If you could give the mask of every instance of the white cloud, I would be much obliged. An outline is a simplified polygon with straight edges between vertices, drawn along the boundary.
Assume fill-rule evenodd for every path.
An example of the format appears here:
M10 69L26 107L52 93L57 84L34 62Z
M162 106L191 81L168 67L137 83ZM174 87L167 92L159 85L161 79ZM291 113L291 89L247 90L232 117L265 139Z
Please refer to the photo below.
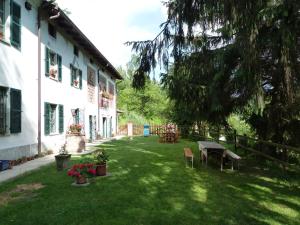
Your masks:
M116 67L120 65L125 65L130 59L131 51L130 47L127 47L123 44L127 41L136 40L145 40L154 38L159 29L159 23L155 24L157 29L150 28L140 23L137 25L132 24L132 20L138 20L143 16L143 12L156 12L162 18L160 22L164 22L166 12L160 0L114 0L110 1L104 0L90 0L86 1L80 0L57 0L59 6L63 9L67 8L71 13L69 16L73 21L97 47L108 60ZM144 20L148 20L148 18L142 18ZM150 22L154 18L149 18ZM139 17L135 17L135 15L139 15Z

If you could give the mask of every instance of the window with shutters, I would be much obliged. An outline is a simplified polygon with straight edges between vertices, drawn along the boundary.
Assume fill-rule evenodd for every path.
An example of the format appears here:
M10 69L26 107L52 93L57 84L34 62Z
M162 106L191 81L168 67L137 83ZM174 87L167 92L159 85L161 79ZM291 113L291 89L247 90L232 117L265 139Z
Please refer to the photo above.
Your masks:
M74 66L74 65L71 64L70 66L71 74L71 86L75 87L76 88L82 89L82 71Z
M62 81L62 57L58 54L46 47L45 52L45 74L48 78L49 77L54 80L61 81Z
M5 4L4 0L0 0L0 40L3 40L4 39L4 35L5 31L4 33L5 23Z
M74 44L73 49L74 55L78 57L79 55L79 50L77 46L75 45Z
M56 39L56 30L54 26L52 24L48 23L48 32L51 37L55 39Z
M50 103L45 103L45 109L44 115L45 119L44 121L45 135L52 135L65 132L64 131L64 110L63 105L52 104Z
M56 117L57 111L57 105L51 104L50 105L50 113L49 111L50 115L49 117L50 119L50 134L54 134L57 133L57 115Z
M76 125L80 124L80 112L79 108L78 108L74 110L73 119L73 124L78 124Z
M21 132L22 110L22 98L21 91L16 89L10 89L10 133L19 133Z
M11 1L11 25L10 23L11 30L10 34L11 40L11 45L19 49L21 48L21 9L20 5L13 1Z
M99 85L100 91L105 92L107 91L107 80L104 76L100 75L99 76Z
M5 135L6 133L6 129L7 123L6 123L7 105L7 88L1 87L0 88L0 135Z
M114 88L114 84L110 82L109 83L109 93L110 95L114 95L114 90L115 92Z

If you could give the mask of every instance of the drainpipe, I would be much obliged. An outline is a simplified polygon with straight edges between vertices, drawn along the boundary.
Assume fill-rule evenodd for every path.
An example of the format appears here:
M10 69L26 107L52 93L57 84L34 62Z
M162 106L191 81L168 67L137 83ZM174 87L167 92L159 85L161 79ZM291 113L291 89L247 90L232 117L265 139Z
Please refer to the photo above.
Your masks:
M38 11L38 155L41 155L42 146L41 139L41 9L39 6Z
M97 103L98 119L98 134L96 134L100 136L101 132L100 125L101 127L100 114L101 116L100 112L100 108L99 106L100 100L100 95L99 97L100 91L99 84L100 70L98 67L97 76Z

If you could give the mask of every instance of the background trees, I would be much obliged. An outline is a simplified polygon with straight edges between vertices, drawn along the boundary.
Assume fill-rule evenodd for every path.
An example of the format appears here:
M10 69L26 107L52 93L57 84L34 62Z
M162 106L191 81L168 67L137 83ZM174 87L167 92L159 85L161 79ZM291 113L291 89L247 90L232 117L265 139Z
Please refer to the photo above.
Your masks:
M227 117L234 112L239 112L249 123L260 138L280 143L299 144L296 137L300 130L300 100L299 96L300 78L300 56L300 2L296 0L260 0L256 1L244 0L232 0L228 1L214 0L170 0L164 4L168 9L168 19L162 26L162 30L155 39L146 41L128 42L139 55L139 65L133 76L133 86L139 88L145 85L149 72L155 68L158 62L162 63L169 72L162 76L162 81L168 92L170 99L174 101L175 115L179 122L192 124L198 121L204 121L214 124L227 125ZM171 64L173 69L168 70Z
M132 87L133 74L137 66L137 57L133 55L131 62L128 63L126 69L119 68L119 72L121 73L124 78L125 79L117 84L118 96L118 109L125 111L121 116L120 124L130 121L136 124L142 124L151 123L160 124L164 123L167 119L167 110L169 102L166 92L161 88L160 84L153 80L148 79L145 81L145 85L143 89L137 90Z

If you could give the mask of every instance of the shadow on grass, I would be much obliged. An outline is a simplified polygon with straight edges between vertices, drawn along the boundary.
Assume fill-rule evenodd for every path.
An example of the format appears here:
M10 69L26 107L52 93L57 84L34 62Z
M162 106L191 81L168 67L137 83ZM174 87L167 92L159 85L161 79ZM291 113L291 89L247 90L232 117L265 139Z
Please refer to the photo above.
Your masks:
M126 139L112 142L101 145L110 155L109 170L113 176L97 179L89 187L79 188L71 187L72 179L66 176L66 172L56 173L54 166L44 168L0 187L0 192L7 190L20 183L41 182L47 187L39 191L37 197L29 204L25 202L18 202L0 209L0 217L4 224L154 224L295 224L299 221L300 201L300 192L298 188L290 189L283 183L275 179L254 174L250 176L243 172L232 172L228 170L222 173L218 167L199 167L199 156L196 143L185 140L181 140L179 144L159 144L156 137L143 138L139 137L132 140ZM186 146L192 148L196 157L195 162L196 170L185 166L182 150ZM73 159L72 163L77 163L82 160L91 160L91 156L86 156L81 159Z

